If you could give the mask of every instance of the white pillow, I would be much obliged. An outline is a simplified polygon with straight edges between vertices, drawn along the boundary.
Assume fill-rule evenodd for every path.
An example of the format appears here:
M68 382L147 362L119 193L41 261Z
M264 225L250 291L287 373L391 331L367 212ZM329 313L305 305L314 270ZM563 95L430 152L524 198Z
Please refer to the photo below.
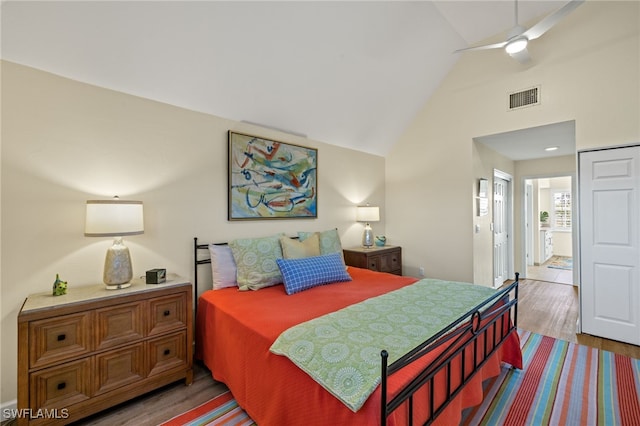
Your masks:
M209 247L212 271L213 290L216 290L224 288L237 286L237 269L231 249L228 245L220 245L210 244Z

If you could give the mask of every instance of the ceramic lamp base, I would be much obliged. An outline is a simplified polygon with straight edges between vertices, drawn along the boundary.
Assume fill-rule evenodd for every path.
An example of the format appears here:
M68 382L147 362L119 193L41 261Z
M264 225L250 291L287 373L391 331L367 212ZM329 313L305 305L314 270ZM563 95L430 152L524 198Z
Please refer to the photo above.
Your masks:
M365 248L369 248L374 245L373 244L373 232L371 227L368 222L365 226L363 235L362 244Z
M113 245L108 250L106 256L103 277L103 282L109 290L126 288L131 286L130 282L133 277L131 260L128 248L123 243L121 238L116 238Z

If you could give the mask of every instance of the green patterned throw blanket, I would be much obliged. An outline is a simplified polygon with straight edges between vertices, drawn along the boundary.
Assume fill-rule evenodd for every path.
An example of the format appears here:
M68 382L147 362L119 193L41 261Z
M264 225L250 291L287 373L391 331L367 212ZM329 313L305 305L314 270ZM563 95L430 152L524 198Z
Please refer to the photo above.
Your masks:
M383 295L375 297L292 327L282 333L270 348L272 353L286 356L353 411L358 411L380 382L380 351L385 348L389 354L389 365L410 350L431 337L494 294L497 290L472 284L431 279L423 279L413 284Z

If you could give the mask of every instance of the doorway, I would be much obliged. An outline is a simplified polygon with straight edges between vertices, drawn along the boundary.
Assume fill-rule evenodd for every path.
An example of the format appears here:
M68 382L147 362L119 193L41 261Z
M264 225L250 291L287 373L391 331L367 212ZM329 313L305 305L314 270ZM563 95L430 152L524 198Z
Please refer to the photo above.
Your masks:
M526 241L526 278L536 280L570 285L574 284L573 259L573 237L572 233L573 219L573 181L572 176L552 176L525 179Z
M502 286L507 279L513 275L513 259L514 255L511 235L513 235L513 212L512 185L512 176L494 168L493 185L493 259L494 263L493 272L493 283L494 289Z

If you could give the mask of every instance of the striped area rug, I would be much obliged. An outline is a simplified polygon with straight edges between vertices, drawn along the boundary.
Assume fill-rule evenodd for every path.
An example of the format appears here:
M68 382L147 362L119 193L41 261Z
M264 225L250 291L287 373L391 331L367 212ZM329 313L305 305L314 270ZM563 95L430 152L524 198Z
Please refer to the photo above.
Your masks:
M621 425L640 426L640 360L520 330L524 369L520 370L503 367L501 374L485 383L485 396L482 404L465 411L462 425Z
M205 425L244 426L256 425L254 421L240 408L230 392L228 391L182 414L177 416L162 424L161 426L180 426L184 425L195 426Z
M465 410L461 425L505 425L509 426L532 425L603 425L640 426L640 360L520 330L520 335L523 352L524 369L517 370L504 366L500 375L485 382L485 396L482 404ZM197 407L166 422L162 426L194 425L214 425L235 426L255 424L237 404L231 394L227 392Z

